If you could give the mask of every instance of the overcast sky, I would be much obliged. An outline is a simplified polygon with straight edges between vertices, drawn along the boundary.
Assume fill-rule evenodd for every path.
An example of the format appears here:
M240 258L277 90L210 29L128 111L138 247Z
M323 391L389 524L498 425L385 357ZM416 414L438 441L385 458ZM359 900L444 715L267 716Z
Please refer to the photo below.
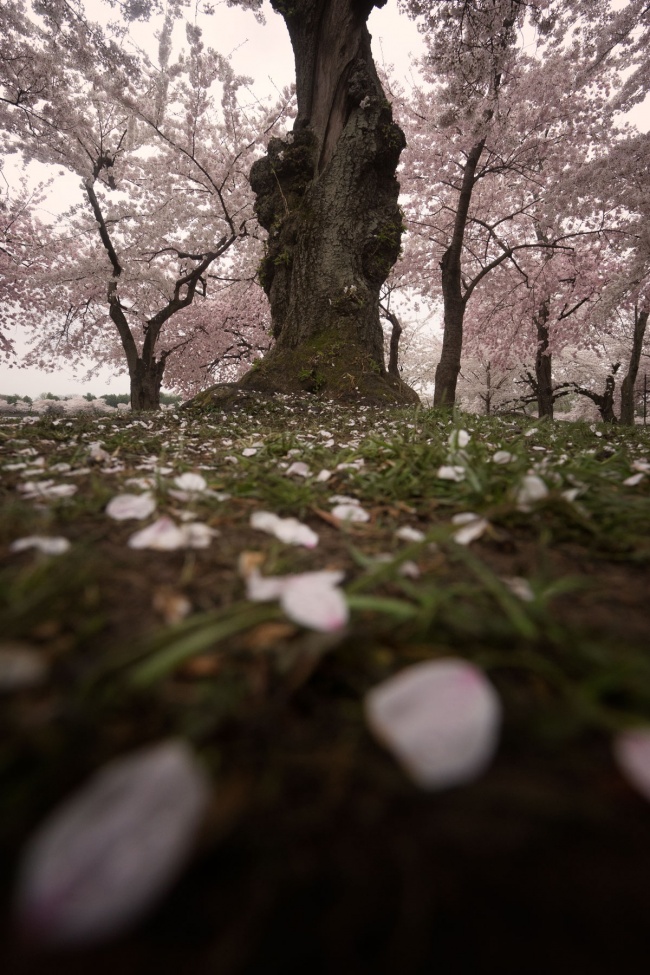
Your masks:
M222 53L230 56L235 71L254 78L253 90L261 94L291 84L294 79L293 56L284 22L265 1L264 8L267 21L265 26L259 25L251 13L235 8L228 8L225 3L218 4L215 14L203 21L207 42ZM98 377L84 383L83 378L91 363L75 368L72 362L62 359L58 371L45 373L35 369L12 368L0 363L0 394L30 395L33 399L45 391L59 395L93 393L98 396L108 392L129 393L128 375L113 376L110 370L103 369ZM370 17L369 26L373 39L373 51L377 63L394 64L400 77L407 77L413 55L422 52L422 42L413 23L397 12L397 5L393 0L380 10L375 8ZM69 191L74 194L78 179L70 176L57 186L57 196L64 210ZM102 22L107 20L106 7L100 0L87 0L86 7L91 17ZM135 26L134 34L143 47L149 47L152 26ZM18 334L12 333L17 349L21 347Z

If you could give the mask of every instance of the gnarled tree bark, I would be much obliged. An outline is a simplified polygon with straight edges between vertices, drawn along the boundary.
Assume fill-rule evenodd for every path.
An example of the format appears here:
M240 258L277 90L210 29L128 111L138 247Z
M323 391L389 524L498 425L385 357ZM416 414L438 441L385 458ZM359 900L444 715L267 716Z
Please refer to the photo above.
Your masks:
M335 400L417 401L417 395L385 367L379 308L379 291L399 253L403 228L395 171L405 140L386 99L373 62L366 22L373 6L383 6L384 0L272 0L272 6L285 19L295 56L298 113L293 131L284 140L270 139L267 155L252 167L250 181L256 196L256 214L269 236L258 276L269 298L275 344L265 358L241 380L242 387L273 392L322 392Z
M649 314L648 309L640 310L635 307L634 330L633 343L627 372L622 382L621 389L621 397L620 420L621 424L633 425L635 413L634 392Z

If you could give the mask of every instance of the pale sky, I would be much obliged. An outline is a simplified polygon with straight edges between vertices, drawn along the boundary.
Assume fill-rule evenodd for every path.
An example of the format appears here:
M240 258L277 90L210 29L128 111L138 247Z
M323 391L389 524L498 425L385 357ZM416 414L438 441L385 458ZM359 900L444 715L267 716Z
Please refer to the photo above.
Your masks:
M294 79L294 62L288 35L282 18L265 2L266 26L259 25L249 12L219 4L214 15L203 22L207 44L231 58L235 71L253 78L252 90L262 95L292 83ZM84 384L81 379L93 363L84 364L75 369L72 362L62 359L59 368L53 372L7 366L0 362L0 394L30 395L33 399L45 391L60 395L82 395L90 391L97 396L107 393L129 393L129 383L125 368L121 375L113 376L111 370L102 369L97 377ZM407 77L413 55L423 51L422 41L413 22L398 13L394 0L382 9L374 9L370 16L369 28L373 38L373 51L377 64L395 64L398 77ZM69 176L57 183L57 197L63 210L74 197L77 178ZM90 16L99 21L106 22L106 6L99 0L87 0L86 7ZM146 49L151 42L151 26L136 25L133 31L139 43ZM19 334L15 331L10 335L20 349Z

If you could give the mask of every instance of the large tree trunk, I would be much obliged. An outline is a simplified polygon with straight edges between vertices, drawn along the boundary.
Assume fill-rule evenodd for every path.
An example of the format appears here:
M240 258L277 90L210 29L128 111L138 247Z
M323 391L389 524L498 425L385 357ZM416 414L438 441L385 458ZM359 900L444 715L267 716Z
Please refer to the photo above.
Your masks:
M451 241L440 262L444 312L444 325L441 357L435 372L434 407L452 407L455 403L457 382L460 371L463 337L463 324L467 298L463 294L461 257L477 167L485 145L483 138L471 150L465 163Z
M379 291L398 255L403 228L395 170L406 139L394 121L373 63L366 21L373 6L384 4L370 0L273 0L272 4L287 24L295 56L298 114L293 131L285 140L271 139L266 156L253 165L250 179L256 198L256 214L269 236L259 275L271 305L274 346L260 364L242 379L241 386L273 392L319 391L336 400L417 401L417 395L385 368L379 309Z
M536 318L537 338L537 348L535 362L535 376L536 380L535 391L537 396L538 412L539 418L547 417L553 420L554 408L554 402L552 372L552 358L549 348L548 318L549 314L548 303L544 302L540 307Z
M152 359L147 362L138 357L135 361L133 369L129 362L131 408L135 411L149 411L158 410L160 406L160 394L165 364L164 359Z
M622 382L621 393L620 423L628 425L633 425L635 421L635 414L634 391L649 314L648 310L640 311L635 307L635 315L633 344L627 373Z

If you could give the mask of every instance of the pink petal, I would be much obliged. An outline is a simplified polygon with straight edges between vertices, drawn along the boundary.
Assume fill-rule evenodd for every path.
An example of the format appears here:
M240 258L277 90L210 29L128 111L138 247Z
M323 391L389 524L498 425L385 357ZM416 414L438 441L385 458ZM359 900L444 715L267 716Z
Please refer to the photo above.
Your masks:
M613 753L620 770L628 781L646 800L650 801L650 727L642 727L619 733L613 741Z
M325 632L335 631L345 626L348 620L348 609L343 592L334 585L343 578L343 572L325 572L306 573L292 577L281 593L280 600L282 608L293 621L314 630Z
M108 764L49 817L31 840L23 858L17 894L17 918L30 936L49 944L90 943L115 935L133 923L169 888L190 855L197 827L208 803L209 791L206 777L188 747L180 741L165 741Z
M497 748L501 715L501 707L496 691L481 671L465 661L448 658L418 664L403 670L370 691L365 698L366 719L371 730L396 758L415 782L425 789L438 790L468 782L481 775L490 763Z

